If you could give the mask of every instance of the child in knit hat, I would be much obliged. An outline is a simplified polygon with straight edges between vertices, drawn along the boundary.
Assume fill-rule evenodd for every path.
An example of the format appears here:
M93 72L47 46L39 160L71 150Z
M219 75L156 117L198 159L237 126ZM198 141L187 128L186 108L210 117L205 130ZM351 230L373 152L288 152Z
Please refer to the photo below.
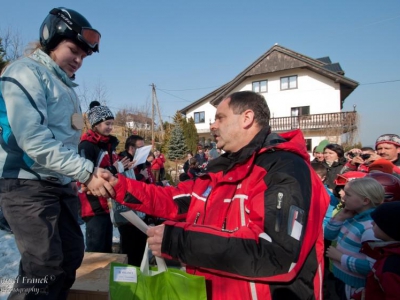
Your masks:
M373 230L375 237L383 241L366 242L360 251L376 260L370 273L368 274L365 288L360 292L353 295L352 299L364 299L368 300L379 299L399 299L400 295L400 205L400 201L394 201L396 202L384 203L378 206L375 211L370 214L373 220Z
M125 169L129 167L130 162L128 158L119 158L116 152L116 148L119 142L117 138L111 134L114 122L114 116L110 109L106 106L102 105L97 101L91 101L87 117L92 128L83 134L78 149L80 155L93 162L96 167L104 168L113 174L122 173ZM98 197L91 194L79 193L79 197L81 204L81 216L86 224L86 252L93 252L112 253L113 228L110 215L107 197Z

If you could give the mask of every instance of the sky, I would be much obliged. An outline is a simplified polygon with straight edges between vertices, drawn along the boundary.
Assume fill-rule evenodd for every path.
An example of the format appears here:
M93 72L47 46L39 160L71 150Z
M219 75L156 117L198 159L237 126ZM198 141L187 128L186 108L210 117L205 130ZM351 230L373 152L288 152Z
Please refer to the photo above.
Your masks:
M230 81L276 43L292 50L313 58L329 56L333 63L339 62L346 76L360 83L356 89L345 101L343 111L353 111L354 107L360 113L359 140L365 146L372 146L379 135L386 133L400 134L400 103L399 99L400 77L400 1L396 0L308 1L289 0L285 1L251 0L205 0L199 1L177 0L164 1L160 0L120 0L116 1L78 0L61 1L57 0L15 0L1 2L2 15L0 21L0 31L10 28L19 34L25 43L39 39L39 26L52 8L62 6L76 10L86 17L93 27L101 32L100 53L86 58L82 67L77 73L76 82L92 92L101 85L106 94L107 105L115 112L122 109L149 107L152 99L151 84L156 85L156 94L163 121L173 122L171 117L179 110Z

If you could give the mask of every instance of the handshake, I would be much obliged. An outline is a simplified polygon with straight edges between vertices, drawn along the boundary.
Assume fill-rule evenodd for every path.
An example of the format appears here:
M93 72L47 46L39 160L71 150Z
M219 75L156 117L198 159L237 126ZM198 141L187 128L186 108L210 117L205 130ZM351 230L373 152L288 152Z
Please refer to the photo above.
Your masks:
M114 186L118 183L118 179L112 175L112 173L107 170L100 168L95 168L94 171L90 177L86 182L81 184L81 191L99 197L114 197L115 195Z

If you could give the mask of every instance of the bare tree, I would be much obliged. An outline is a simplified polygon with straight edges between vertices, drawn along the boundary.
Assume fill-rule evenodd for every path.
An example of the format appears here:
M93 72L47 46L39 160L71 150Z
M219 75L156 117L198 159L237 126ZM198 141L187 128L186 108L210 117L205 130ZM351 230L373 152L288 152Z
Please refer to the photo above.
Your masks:
M88 108L91 101L91 97L89 95L89 89L86 84L86 82L83 82L81 85L80 84L76 90L76 91L81 104L82 110L84 111Z
M99 79L97 83L94 87L92 98L93 100L97 100L99 102L103 105L107 105L108 92L107 91L106 85Z
M8 27L4 30L0 29L0 35L2 39L2 41L3 47L5 51L5 55L4 59L8 61L13 61L17 59L23 55L24 42L19 31L11 27Z

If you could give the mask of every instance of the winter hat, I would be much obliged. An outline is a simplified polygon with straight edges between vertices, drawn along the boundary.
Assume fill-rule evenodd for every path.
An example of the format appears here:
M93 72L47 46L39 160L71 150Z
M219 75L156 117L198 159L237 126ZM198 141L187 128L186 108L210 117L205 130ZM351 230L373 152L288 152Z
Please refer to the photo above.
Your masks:
M92 101L89 107L88 118L91 125L93 127L98 124L107 120L114 119L114 115L113 114L107 106L103 106L97 101Z
M321 153L323 152L325 147L330 143L328 140L322 140L318 145L315 150L315 152Z
M394 166L392 162L385 159L378 159L370 164L368 170L369 172L378 171L390 174L394 173L393 172L393 168Z
M386 143L395 145L396 147L400 147L400 138L398 135L394 134L384 134L380 136L379 136L376 141L375 146L375 150L379 144Z
M378 225L381 230L396 241L400 241L400 202L396 201L395 202L383 203L378 206L371 214L373 221Z

